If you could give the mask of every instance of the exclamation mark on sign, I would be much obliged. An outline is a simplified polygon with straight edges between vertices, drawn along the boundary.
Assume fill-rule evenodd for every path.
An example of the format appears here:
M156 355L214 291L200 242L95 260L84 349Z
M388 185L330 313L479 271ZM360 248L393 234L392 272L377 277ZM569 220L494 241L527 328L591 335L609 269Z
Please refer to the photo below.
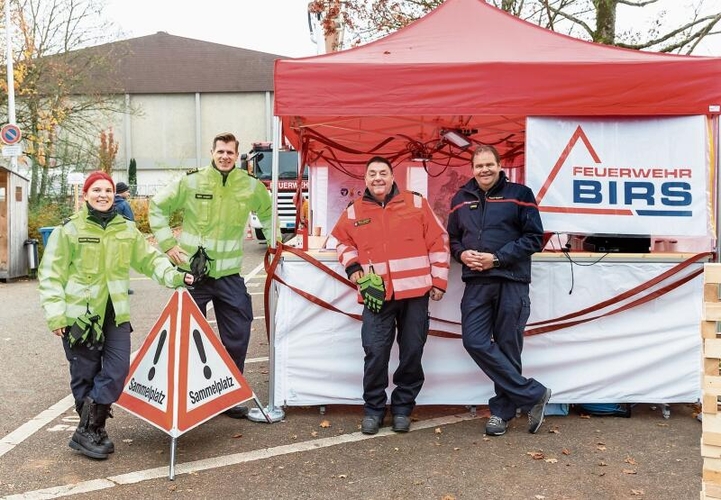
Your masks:
M153 380L155 373L155 366L159 359L165 340L167 336L167 330L163 330L160 335L157 348L156 347L156 352L153 359L153 365L150 370L148 376L148 380Z
M207 359L202 340L200 332L197 329L193 331L193 337L202 363L205 364L207 363ZM203 371L204 375L206 379L210 379L212 375L212 372L209 366L205 365Z

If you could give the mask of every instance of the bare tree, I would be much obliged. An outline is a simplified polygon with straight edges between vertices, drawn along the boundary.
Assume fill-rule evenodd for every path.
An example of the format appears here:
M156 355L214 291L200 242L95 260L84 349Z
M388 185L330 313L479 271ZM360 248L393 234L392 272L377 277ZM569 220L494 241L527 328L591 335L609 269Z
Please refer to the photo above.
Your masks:
M702 40L719 34L718 26L721 19L721 5L715 0L666 0L485 0L490 4L523 19L548 29L586 40L625 48L690 54L694 52ZM315 0L310 3L310 9L327 17L323 25L327 35L334 33L337 22L328 22L331 16L335 21L340 20L348 31L353 33L345 47L364 43L395 31L424 15L441 4L445 0L344 0L340 2L340 13L337 8L338 0ZM657 20L650 29L636 27L618 32L618 7L622 5L628 15L632 15L634 10L657 8ZM663 7L679 9L679 4L683 1L683 16L667 14Z
M721 19L721 5L714 6L703 0L688 1L682 10L684 14L672 20L665 8L675 7L677 11L682 2L675 0L539 0L543 7L539 14L531 18L540 25L553 29L557 25L569 27L572 35L591 41L631 49L692 54L702 39L719 34L717 27ZM622 5L629 15L643 8L657 8L658 15L651 29L643 32L639 27L618 33L618 7Z
M31 187L30 198L32 204L47 195L49 187L49 172L56 168L65 173L72 168L83 170L88 166L99 164L98 149L94 144L100 130L106 128L111 114L123 111L121 99L108 93L93 92L90 80L99 74L112 77L112 57L98 52L77 51L82 48L94 46L112 36L112 25L102 19L103 0L4 0L11 2L14 36L13 57L17 121L24 134L24 153L30 164ZM6 76L2 74L0 106L7 106Z

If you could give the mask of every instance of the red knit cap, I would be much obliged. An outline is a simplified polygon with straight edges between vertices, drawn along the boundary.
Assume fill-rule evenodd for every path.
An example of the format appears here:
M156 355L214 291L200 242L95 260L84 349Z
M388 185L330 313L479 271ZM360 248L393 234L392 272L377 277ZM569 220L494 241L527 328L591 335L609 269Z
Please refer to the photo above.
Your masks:
M82 192L87 193L94 183L99 180L106 180L110 182L113 188L113 191L115 191L115 184L112 178L106 173L102 171L96 171L89 174L83 186Z

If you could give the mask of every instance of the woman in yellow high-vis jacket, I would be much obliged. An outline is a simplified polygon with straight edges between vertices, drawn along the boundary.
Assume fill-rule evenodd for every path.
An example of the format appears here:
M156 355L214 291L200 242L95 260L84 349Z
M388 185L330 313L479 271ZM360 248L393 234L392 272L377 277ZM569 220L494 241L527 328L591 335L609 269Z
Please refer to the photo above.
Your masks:
M115 450L105 430L105 421L110 412L110 406L120 397L129 368L131 331L128 292L130 267L163 285L173 288L193 283L193 276L176 270L166 256L150 245L132 222L117 214L113 206L115 185L111 177L103 172L92 172L83 185L84 207L51 233L39 269L39 291L49 330L62 339L67 358L70 364L71 386L80 422L69 444L74 449L92 458L103 459Z

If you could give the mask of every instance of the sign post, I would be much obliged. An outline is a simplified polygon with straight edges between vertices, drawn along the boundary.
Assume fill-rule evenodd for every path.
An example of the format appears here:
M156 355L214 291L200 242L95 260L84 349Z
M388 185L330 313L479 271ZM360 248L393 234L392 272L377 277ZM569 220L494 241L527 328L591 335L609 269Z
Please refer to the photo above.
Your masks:
M6 33L6 62L8 109L8 123L13 125L16 121L15 103L14 82L13 57L12 47L13 27L11 21L10 1L6 1L4 5L4 9ZM3 148L3 156L11 156L11 169L17 173L17 157L20 154L12 154L14 151L9 152L9 154L5 155L5 148ZM6 142L9 146L20 140L20 134L18 128L18 136L16 142Z

